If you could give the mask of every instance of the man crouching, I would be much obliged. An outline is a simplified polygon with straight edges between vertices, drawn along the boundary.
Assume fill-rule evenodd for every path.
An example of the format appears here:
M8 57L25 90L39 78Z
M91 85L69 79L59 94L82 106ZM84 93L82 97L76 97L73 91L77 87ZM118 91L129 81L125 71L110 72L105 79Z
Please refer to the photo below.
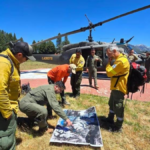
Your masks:
M33 120L34 125L39 127L39 130L49 132L49 133L53 131L49 128L48 127L47 120L48 114L47 109L43 106L46 105L48 102L52 110L54 110L56 114L66 121L67 126L71 126L72 124L73 123L69 120L60 106L56 98L56 94L58 94L62 92L65 88L65 87L62 81L59 81L54 84L40 86L32 90L23 98L21 100L19 103L19 107L21 111L27 115L31 120Z

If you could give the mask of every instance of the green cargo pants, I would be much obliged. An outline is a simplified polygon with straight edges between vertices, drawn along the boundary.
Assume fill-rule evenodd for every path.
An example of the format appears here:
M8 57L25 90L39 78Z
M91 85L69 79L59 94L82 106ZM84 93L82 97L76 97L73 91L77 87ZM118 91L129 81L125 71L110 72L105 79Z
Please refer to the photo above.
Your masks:
M0 150L15 150L16 142L15 135L16 127L17 127L16 123L17 117L15 113L13 111L11 118L8 120L3 118L0 112Z
M94 86L97 86L97 68L93 68L95 67L91 68L91 67L87 69L89 69L88 75L89 73L89 84L92 85L92 76L94 79Z
M28 93L19 103L19 107L21 111L27 115L30 119L33 119L34 123L34 124L38 125L40 129L45 128L47 128L47 118L48 114L47 109L43 106L42 106L32 99L32 96Z
M71 81L72 91L74 96L80 96L80 86L82 79L82 71L77 71L76 74L71 73L73 74L71 76Z
M124 114L124 108L123 104L124 98L124 93L121 92L117 90L112 90L111 93L110 97L109 102L110 111L112 111L116 114L117 118L121 118L119 119L123 120Z

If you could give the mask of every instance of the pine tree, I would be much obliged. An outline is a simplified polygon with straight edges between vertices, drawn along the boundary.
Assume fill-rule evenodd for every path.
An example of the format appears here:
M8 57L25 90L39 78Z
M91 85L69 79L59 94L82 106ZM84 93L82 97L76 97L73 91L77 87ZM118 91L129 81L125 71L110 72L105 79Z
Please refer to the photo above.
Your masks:
M71 43L70 42L68 39L68 36L65 36L65 38L63 42L62 43L63 46Z
M62 49L62 41L61 37L59 37L57 38L56 42L56 46L58 51L61 51ZM59 32L58 36L61 34Z
M70 40L69 42L68 37L66 34L65 38L65 42L66 46L68 44L70 44Z
M56 51L54 43L51 41L50 41L46 43L46 49L47 53L53 53L53 55Z
M36 45L33 46L34 53L38 53L38 46ZM37 41L33 40L32 44L35 44L36 42Z
M24 42L23 38L21 36L20 41L23 42Z
M14 41L12 34L13 33L9 33L8 35L9 37L9 41Z
M14 41L17 40L15 32L13 38Z

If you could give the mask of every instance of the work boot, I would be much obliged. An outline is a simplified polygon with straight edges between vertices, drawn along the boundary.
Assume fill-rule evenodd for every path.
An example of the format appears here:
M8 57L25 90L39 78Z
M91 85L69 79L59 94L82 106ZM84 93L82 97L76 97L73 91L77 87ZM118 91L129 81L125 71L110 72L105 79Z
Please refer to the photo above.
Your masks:
M46 132L47 133L53 133L54 129L46 127L42 128L41 129L40 127L39 132L43 134Z
M122 132L122 128L123 120L121 121L117 119L117 120L114 125L114 126L111 127L109 131L112 132Z
M74 94L72 93L68 96L73 97L74 97Z
M114 113L109 113L107 118L102 118L101 120L104 122L111 123L109 124L114 124Z
M39 132L39 126L38 125L34 125L32 128L32 130L37 132L38 130Z
M75 94L74 98L77 99L81 98L80 97L80 94L78 93L79 94Z
M94 85L95 89L99 89L99 86L96 85L95 87Z
M70 103L65 100L61 102L63 103L61 104L66 105L70 105Z

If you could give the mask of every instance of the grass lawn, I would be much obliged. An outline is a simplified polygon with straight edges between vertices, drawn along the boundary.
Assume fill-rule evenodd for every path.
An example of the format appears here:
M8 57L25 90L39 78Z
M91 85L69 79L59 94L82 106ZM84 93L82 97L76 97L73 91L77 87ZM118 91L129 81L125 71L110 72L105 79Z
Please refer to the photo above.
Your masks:
M20 65L20 70L27 70L34 69L47 68L52 68L58 65L54 65L42 62L34 61L32 61L28 60L28 61Z
M111 133L103 129L101 129L101 131L104 147L105 150L150 150L150 102L146 102L134 101L128 100L125 109L125 115L124 119L125 119L123 126L123 132L121 133ZM25 132L24 132L19 129L18 128L16 134L17 142L18 144L16 149L19 150L82 150L99 150L99 148L93 148L89 146L80 146L64 144L49 144L50 136L51 138L52 134L48 134L46 133L42 135L40 135L36 133L29 129ZM77 100L68 96L66 96L67 100L72 104L69 106L65 106L66 109L81 110L83 110L93 106L95 106L97 113L97 117L103 116L107 116L109 107L108 106L108 98L104 97L95 96L93 95L81 94L81 98ZM29 61L21 65L21 70L33 69L40 68L50 68L55 66L53 65L36 62L31 62ZM57 126L56 125L59 118L58 115L56 119L48 120L49 125ZM23 113L19 112L17 116L25 116ZM58 94L58 96L57 95L59 101L60 98Z
M148 102L130 101L129 99L125 108L125 120L123 126L123 132L121 133L111 133L103 129L101 129L101 131L104 147L105 150L149 150L150 148L150 103ZM31 131L32 130L28 130L28 132L23 132L19 129L17 129L16 135L17 139L19 139L23 141L21 143L17 145L17 150L81 150L79 149L86 150L98 150L98 148L93 148L89 146L79 146L64 144L65 145L57 144L50 144L49 146L49 141L52 134L49 134L45 133L45 134L40 136L36 133ZM64 107L68 109L81 110L86 109L92 106L96 106L97 116L99 117L105 115L107 115L108 111L108 98L84 94L81 94L81 96L79 100L74 99L67 96L67 100L72 104L69 106ZM48 120L49 125L57 126L56 125L59 118L58 115L56 119ZM20 112L19 111L18 116L26 116ZM59 100L59 95L58 98Z

